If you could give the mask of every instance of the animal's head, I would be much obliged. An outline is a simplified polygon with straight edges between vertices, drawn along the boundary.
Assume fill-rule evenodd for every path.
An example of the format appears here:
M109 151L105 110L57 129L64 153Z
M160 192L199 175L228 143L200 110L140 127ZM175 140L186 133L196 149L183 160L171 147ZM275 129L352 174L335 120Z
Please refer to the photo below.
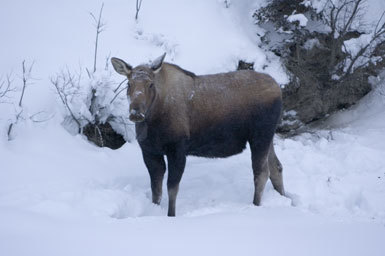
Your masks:
M140 65L134 68L128 64L124 61L118 58L111 58L112 64L116 72L127 77L128 80L127 95L130 99L130 114L129 119L134 122L140 122L144 121L148 113L155 98L156 94L156 88L154 79L157 72L161 70L162 66L166 53L158 58L149 65Z

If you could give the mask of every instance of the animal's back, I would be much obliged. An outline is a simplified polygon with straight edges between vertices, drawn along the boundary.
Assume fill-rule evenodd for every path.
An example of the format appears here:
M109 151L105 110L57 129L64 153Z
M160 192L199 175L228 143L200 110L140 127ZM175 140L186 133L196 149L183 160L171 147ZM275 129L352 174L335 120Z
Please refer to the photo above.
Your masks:
M190 127L190 138L188 142L188 153L192 155L211 157L225 157L242 152L245 147L248 140L257 134L262 137L272 137L266 135L264 131L274 132L281 110L281 92L279 87L270 76L252 71L238 71L234 72L213 75L197 76L188 99Z

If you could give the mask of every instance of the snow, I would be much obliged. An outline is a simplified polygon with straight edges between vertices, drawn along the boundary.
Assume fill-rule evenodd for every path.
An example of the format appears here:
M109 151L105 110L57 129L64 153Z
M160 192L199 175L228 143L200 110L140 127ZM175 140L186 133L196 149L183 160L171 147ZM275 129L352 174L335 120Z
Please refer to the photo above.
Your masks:
M303 27L305 27L307 24L308 20L305 16L304 14L293 14L289 16L288 15L287 20L292 23L295 22L297 22L298 20L299 25Z
M1 159L6 159L0 173L0 251L2 255L80 255L86 252L98 255L109 253L120 255L131 253L137 255L147 255L155 252L174 255L182 252L187 255L212 254L232 255L237 252L248 255L255 251L277 255L289 254L306 255L310 252L315 255L335 254L344 255L382 255L384 248L382 238L385 233L385 165L383 140L385 127L383 85L366 97L358 107L335 116L325 123L325 130L314 134L307 134L291 139L276 139L276 151L284 167L284 181L289 198L282 197L267 184L261 208L251 205L253 185L249 150L232 158L212 160L190 157L182 181L177 204L177 219L164 217L168 208L165 195L160 206L151 205L149 180L137 143L127 144L115 151L94 147L79 136L71 136L53 120L40 127L26 127L13 142L3 142L0 148Z
M268 182L261 207L256 207L251 204L253 190L250 157L250 151L227 159L209 160L190 156L182 182L178 200L177 219L166 218L167 203L164 196L160 207L152 205L150 198L149 180L137 143L127 144L115 151L93 147L79 136L72 137L53 121L41 127L28 127L16 140L2 144L0 154L6 161L0 173L0 251L2 255L23 255L27 253L35 255L80 255L86 252L101 256L107 253L145 255L157 252L172 255L182 252L187 255L212 254L232 255L235 251L249 256L258 247L258 252L278 255L289 254L306 255L310 252L315 255L335 254L348 255L361 255L365 253L382 256L385 216L385 161L383 157L385 147L380 138L384 137L385 122L383 118L385 97L377 91L367 97L360 106L325 124L334 130L300 136L294 139L276 139L276 151L284 166L284 179L287 193L292 199L281 197ZM364 116L366 121L357 121L356 115ZM273 254L271 249L275 242L279 244ZM365 103L376 102L374 106Z
M66 66L73 70L91 65L94 34L87 12L98 12L100 4L93 1L75 1L57 2L15 0L4 3L0 11L0 30L2 36L0 68L2 74L13 72L14 84L20 90L20 64L22 59L35 60L32 83L26 90L24 109L26 118L16 125L13 140L7 141L6 130L16 108L11 104L0 104L0 255L181 255L367 255L383 255L385 231L385 88L384 76L373 82L376 89L350 110L338 113L324 122L322 130L315 130L290 139L275 137L276 152L284 168L284 182L288 197L281 197L268 181L260 208L252 205L253 188L250 151L225 159L209 159L189 157L177 201L177 218L167 218L167 194L165 190L160 207L152 204L149 178L137 142L127 143L117 150L96 147L79 135L73 136L62 127L63 111L49 79ZM95 87L102 96L100 104L108 106L116 115L128 110L124 96L109 104L113 93L103 84L121 81L121 77L104 70L106 55L117 56L135 65L154 59L167 51L166 60L198 74L229 71L235 68L237 60L256 61L255 70L268 72L281 82L287 79L278 60L273 55L258 48L259 39L250 17L251 7L260 5L262 1L232 1L228 8L219 0L180 1L170 0L160 2L144 0L138 22L133 21L135 1L109 1L105 3L104 18L108 25L106 31L101 34L98 71L93 78L85 78L81 92ZM35 123L28 116L43 110L49 121ZM21 91L11 93L10 102L17 101ZM83 105L80 113L86 114L88 110L80 99L73 104Z
M365 14L361 17L363 20L361 24L361 25L370 24L376 23L384 11L385 9L385 2L381 0L370 0L366 1L363 1L361 5L363 7L362 10ZM301 3L306 7L311 6L319 13L323 11L329 0L306 0ZM334 5L338 6L339 2L339 0L333 0L331 1Z
M352 71L357 67L365 66L371 63L375 64L377 62L383 60L380 56L369 58L369 57L373 52L375 48L378 44L380 40L373 40L374 36L374 31L369 34L364 34L357 38L353 38L349 40L344 41L343 51L349 54L351 57L353 59L357 57L357 54L360 54L356 61L352 67ZM351 63L351 60L348 60L344 67L345 72ZM359 51L367 46L365 45L370 45L363 54Z
M321 45L318 39L316 38L311 38L313 39L309 39L304 43L303 48L309 50L313 49L315 47L320 47Z

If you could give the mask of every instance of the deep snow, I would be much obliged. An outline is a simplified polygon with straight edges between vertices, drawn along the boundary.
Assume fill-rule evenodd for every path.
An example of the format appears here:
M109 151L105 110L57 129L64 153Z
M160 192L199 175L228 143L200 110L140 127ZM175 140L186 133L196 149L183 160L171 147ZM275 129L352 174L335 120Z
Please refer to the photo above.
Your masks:
M42 110L55 115L48 122L36 123L27 120L18 124L14 140L7 142L3 131L0 137L0 255L170 255L383 255L385 229L385 82L378 81L376 90L367 96L354 108L334 115L324 122L322 130L315 130L291 139L275 138L276 152L284 167L284 181L288 197L281 197L268 182L260 208L252 205L253 188L250 151L225 159L209 159L189 157L177 201L177 218L166 218L167 202L165 194L160 206L152 205L150 198L149 178L136 143L126 144L118 150L95 147L79 135L73 137L61 126L62 116L48 78L67 64L76 70L78 63L91 67L93 32L87 11L97 12L100 5L92 1L80 1L55 2L19 0L5 3L0 10L1 57L0 66L1 73L15 72L15 83L19 83L19 66L23 58L36 61L34 75L38 79L27 89L26 106L30 113ZM266 70L282 83L287 79L277 61L257 47L258 40L250 16L250 7L260 5L262 1L232 1L226 10L223 1L144 1L138 23L133 22L135 1L109 1L105 3L105 18L108 28L101 36L100 67L108 54L123 58L135 65L156 57L164 51L168 53L167 60L197 73L210 73L234 69L238 57L257 61L256 69L262 71L265 64L269 64ZM0 123L3 130L7 127L9 104L0 104Z
M201 158L189 157L177 203L177 218L165 218L167 207L165 196L160 206L151 205L149 179L141 158L137 143L127 144L117 151L97 148L87 142L80 136L71 136L53 121L41 127L28 127L15 141L2 143L0 153L4 162L0 174L0 251L2 255L104 255L108 254L121 255L131 254L140 255L162 254L209 255L253 255L260 253L275 255L382 255L385 248L383 241L385 233L385 185L384 132L385 128L384 109L385 96L378 90L367 97L358 108L340 114L339 123L332 120L325 125L334 127L332 131L325 130L291 139L276 139L276 151L284 166L284 180L289 198L281 197L268 182L261 207L256 207L251 204L253 190L249 151L227 159L208 160ZM365 118L364 122L355 120L356 115Z

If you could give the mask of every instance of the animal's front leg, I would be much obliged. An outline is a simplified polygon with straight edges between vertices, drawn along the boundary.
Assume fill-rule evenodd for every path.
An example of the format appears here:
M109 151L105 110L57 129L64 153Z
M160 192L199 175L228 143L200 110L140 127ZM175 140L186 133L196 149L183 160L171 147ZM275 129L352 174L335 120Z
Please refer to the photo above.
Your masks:
M167 155L168 163L168 179L167 184L169 201L168 210L168 216L175 216L176 208L176 200L179 187L179 184L183 174L186 162L186 156L183 150L176 147L171 149Z
M163 155L155 155L144 152L142 152L144 161L149 173L151 181L152 198L152 202L155 204L160 204L161 199L162 195L162 187L163 179L166 167Z

